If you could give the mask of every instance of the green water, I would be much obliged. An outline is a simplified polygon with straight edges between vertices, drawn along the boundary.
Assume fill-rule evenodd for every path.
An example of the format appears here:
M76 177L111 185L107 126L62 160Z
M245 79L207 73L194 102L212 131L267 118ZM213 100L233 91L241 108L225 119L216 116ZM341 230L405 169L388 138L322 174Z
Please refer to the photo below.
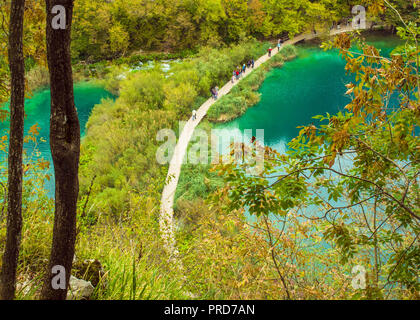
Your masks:
M24 148L27 155L41 157L52 163L49 141L50 102L50 89L43 89L35 92L32 97L25 100L25 111L26 115L25 122L25 135L33 125L37 124L40 128L39 140L43 139L45 142L40 142L36 148L41 154L34 155L34 149L35 147L33 143L25 143ZM78 113L81 129L82 138L85 133L86 124L93 108L96 104L100 103L102 98L113 98L113 96L102 87L92 82L82 82L74 85L74 89L75 103ZM8 132L9 128L9 122L0 123L0 128L2 135ZM54 183L51 179L47 186L50 191L54 190ZM52 168L49 173L52 174Z
M282 68L276 68L270 71L260 89L261 99L259 103L250 109L241 117L228 123L216 125L216 129L229 131L229 133L223 132L219 135L229 136L240 141L249 142L251 138L250 129L254 136L257 129L264 129L264 144L273 148L282 153L286 152L287 144L300 133L297 127L313 123L317 125L317 120L312 118L316 115L329 113L334 114L342 110L350 102L350 98L344 94L348 89L344 86L355 78L345 73L345 62L339 55L338 51L324 51L315 46L298 46L299 56L295 60L285 63ZM391 37L381 37L370 39L369 43L380 49L383 56L389 56L392 50L400 44L397 38ZM315 216L319 210L318 206L308 207L307 213L313 212ZM225 143L218 151L225 153L229 148L229 143ZM251 222L256 218L247 215ZM342 204L338 202L334 204Z
M299 132L298 126L307 125L318 122L312 116L328 113L334 114L343 109L350 101L349 97L345 96L346 89L345 85L355 78L351 75L347 75L344 68L346 63L339 55L337 51L331 51L325 52L314 46L300 46L298 59L285 63L282 68L277 68L270 71L260 89L261 99L259 103L250 109L241 117L228 123L216 125L216 129L229 131L229 136L242 141L249 142L252 136L244 130L252 130L252 135L256 134L256 129L264 129L264 144L277 150L281 153L285 152L288 144ZM367 40L381 50L381 54L388 57L391 52L400 42L395 37L380 37ZM317 206L307 208L306 214L317 216L319 210ZM332 248L327 242L323 241L318 244L317 248L325 249ZM257 218L246 213L248 220L254 223ZM226 143L219 151L224 152L228 151L229 143ZM337 205L344 204L339 201L333 203ZM282 228L283 226L280 222L277 227ZM316 266L313 261L310 268ZM224 131L221 135L227 135Z
M342 109L350 100L343 94L346 90L344 85L352 78L344 72L345 63L339 56L337 52L324 52L313 46L299 47L299 58L285 64L283 68L272 70L260 89L262 96L260 103L248 110L244 116L226 124L218 125L218 129L227 129L238 134L243 133L245 129L265 129L265 144L282 151L289 140L298 134L297 126L306 125L316 120L311 119L316 114L335 113ZM49 142L50 93L48 89L35 92L31 98L26 100L25 109L27 116L25 120L25 133L36 123L40 128L39 138L46 140L37 146L41 156L52 163ZM85 127L94 105L100 103L101 99L112 97L110 93L92 82L76 83L74 87L75 102L79 117L82 137L85 132ZM396 38L381 37L370 41L376 46L383 49L383 54L388 55L397 44ZM3 135L8 131L9 123L0 123L0 130ZM35 146L30 143L25 145L26 154L32 154ZM52 179L48 186L50 190L54 190Z
M245 130L252 129L254 136L257 129L264 129L264 144L283 152L288 142L299 133L298 126L306 125L317 122L312 117L316 115L328 113L334 114L343 109L350 101L349 97L345 95L346 89L345 84L353 80L353 76L345 74L345 61L339 56L338 51L329 51L325 52L315 46L299 46L299 57L292 61L288 62L281 68L276 68L269 72L266 79L260 89L261 99L258 104L251 108L241 117L228 123L218 125L216 129L228 129L234 137L244 135ZM372 44L381 49L381 53L387 57L400 41L393 37L377 37L368 40ZM246 141L251 137L245 137Z

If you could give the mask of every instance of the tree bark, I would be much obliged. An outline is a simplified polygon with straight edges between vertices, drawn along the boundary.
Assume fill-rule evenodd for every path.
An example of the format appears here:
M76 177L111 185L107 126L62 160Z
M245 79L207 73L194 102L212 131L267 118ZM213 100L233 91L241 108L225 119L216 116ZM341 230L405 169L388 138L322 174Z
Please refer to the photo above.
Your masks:
M78 175L80 151L80 126L74 101L73 82L70 47L71 41L71 29L74 0L46 0L47 20L47 55L51 84L51 107L50 130L50 142L55 174L55 215L52 247L49 265L41 295L41 299L50 300L66 300L75 248L76 232L76 222L77 202L79 187ZM66 29L53 29L52 22L55 15L51 10L56 5L64 6L66 13ZM61 266L65 268L65 289L53 289L52 282L55 275L52 271L53 266Z
M10 127L10 131L8 161L8 182L7 233L5 249L0 278L0 298L6 300L11 300L15 298L16 278L16 271L18 263L19 251L21 239L22 221L22 188L23 172L22 163L24 124L25 75L23 49L23 25L25 0L12 0L11 5L9 31L9 45L8 52L11 77Z

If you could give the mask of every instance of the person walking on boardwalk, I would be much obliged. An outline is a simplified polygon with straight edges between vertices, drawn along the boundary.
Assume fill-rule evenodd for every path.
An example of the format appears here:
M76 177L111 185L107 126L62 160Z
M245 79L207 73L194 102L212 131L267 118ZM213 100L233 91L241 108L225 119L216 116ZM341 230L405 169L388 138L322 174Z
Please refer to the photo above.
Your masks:
M215 89L213 86L210 91L213 98L214 99L216 100L216 94Z
M219 88L217 85L215 88L215 98L217 101L219 93Z
M235 72L236 76L236 80L239 80L240 73L238 69L237 68Z
M278 51L279 53L282 45L282 40L280 39L279 38L277 46L278 47Z
M232 78L231 82L234 83L236 75L236 71L233 71Z
M196 110L193 110L192 113L192 119L194 122L197 118L197 114Z
M251 65L253 69L255 65L255 62L253 58L251 60Z
M242 69L242 70L245 75L246 71L246 65L244 62Z
M271 46L268 50L268 56L271 57L272 50Z

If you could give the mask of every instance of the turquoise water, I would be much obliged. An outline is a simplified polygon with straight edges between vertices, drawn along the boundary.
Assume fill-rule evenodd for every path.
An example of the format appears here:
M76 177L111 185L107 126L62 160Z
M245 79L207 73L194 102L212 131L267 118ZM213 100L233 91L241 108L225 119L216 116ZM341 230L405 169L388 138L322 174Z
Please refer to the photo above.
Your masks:
M227 129L238 134L246 129L259 129L265 129L265 144L275 148L280 151L284 150L287 144L298 132L297 126L309 124L316 121L311 118L316 114L335 113L342 109L350 100L343 94L346 90L344 85L352 78L344 72L345 63L339 56L337 52L325 52L313 46L306 46L299 49L299 58L285 64L283 68L271 70L259 91L262 95L261 101L255 106L249 109L244 116L226 124L217 125L218 129ZM46 89L35 92L31 98L26 100L25 109L26 113L25 126L26 134L30 127L36 124L41 128L39 137L45 140L36 147L40 152L39 156L44 158L52 163L49 142L50 96L50 91ZM114 98L111 94L98 85L91 82L76 83L74 87L75 103L78 111L82 137L85 132L85 127L94 105L100 103L103 98ZM395 38L381 37L372 41L377 47L382 48L384 54L388 55L397 43ZM26 153L29 155L33 153L34 145L28 142L25 146ZM9 123L0 123L0 130L2 135L8 131ZM49 181L49 190L54 190L53 181Z
M44 141L39 143L36 149L41 152L35 156L34 151L34 143L26 143L24 146L27 156L31 156L41 157L50 162L52 167L52 161L49 143L50 100L50 89L45 89L34 92L33 96L25 101L25 111L26 115L25 122L25 136L32 126L36 124L40 127L38 139ZM81 129L82 138L85 133L86 125L92 110L95 105L101 102L101 99L114 97L102 87L92 82L82 82L74 85L74 89L75 103L78 113ZM0 128L2 135L9 131L9 122L0 123ZM54 184L53 179L46 185L50 191L54 190ZM49 174L53 174L51 168Z
M228 123L217 125L217 129L228 129L233 136L245 135L247 142L251 137L246 137L245 130L252 129L254 136L257 129L264 129L264 140L265 144L281 152L285 150L287 143L299 133L298 126L307 125L318 122L311 117L320 114L334 114L343 109L350 101L349 97L345 95L346 89L345 84L352 80L353 76L347 75L344 68L346 63L339 55L337 51L329 51L325 52L314 46L299 46L299 57L292 61L288 62L281 68L276 68L269 72L266 79L260 89L261 99L259 103L250 109L241 117ZM383 55L388 56L399 42L395 37L380 37L369 41L381 50Z
M246 130L252 130L252 135L256 135L256 129L264 129L264 144L277 150L281 153L285 152L288 144L299 132L298 126L307 125L318 122L312 116L328 113L334 114L342 110L350 102L350 98L344 94L348 89L344 86L355 78L351 75L347 75L344 68L346 63L339 55L337 51L331 51L325 52L314 46L300 46L299 55L295 60L285 63L283 67L274 69L270 71L260 89L261 99L259 103L250 109L241 117L228 123L217 125L215 129L228 130L230 134L224 133L219 135L234 137L239 140L249 143L251 136ZM400 42L395 38L381 37L369 42L381 49L382 55L389 56L391 52ZM308 216L317 216L320 208L312 206L305 211ZM322 240L318 245L323 249L331 248L330 244ZM273 221L277 227L283 228L283 224L273 215ZM256 222L256 217L245 213L249 222ZM225 143L219 151L226 152L229 147L229 143ZM324 267L313 262L307 268ZM336 205L343 204L339 202L330 201Z

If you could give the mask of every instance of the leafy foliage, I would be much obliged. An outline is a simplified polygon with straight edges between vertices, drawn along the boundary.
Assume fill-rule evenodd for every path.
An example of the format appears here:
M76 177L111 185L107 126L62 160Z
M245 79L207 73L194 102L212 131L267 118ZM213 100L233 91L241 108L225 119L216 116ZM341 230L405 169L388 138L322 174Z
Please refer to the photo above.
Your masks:
M302 127L299 136L290 142L287 154L280 154L267 147L263 150L264 168L260 174L249 174L250 163L237 163L233 157L229 164L216 167L227 181L226 187L218 192L215 198L227 196L229 200L225 210L245 210L258 217L267 217L272 214L286 218L298 211L302 221L315 221L326 242L336 246L341 255L340 262L343 266L355 265L357 259L366 256L373 281L364 293L365 297L379 296L410 297L418 293L419 219L419 144L418 131L420 120L418 59L419 55L417 42L418 32L417 25L404 23L405 27L398 28L399 33L407 43L394 51L390 58L381 57L380 52L357 37L353 38L346 34L338 36L333 42L325 43L324 48L337 48L347 63L346 70L355 74L356 82L347 84L347 94L353 98L346 110L335 115L316 116L321 124ZM404 291L395 290L396 285L403 285Z
M25 6L24 26L23 37L24 53L26 71L28 71L37 65L46 66L46 51L44 29L45 31L45 17L44 2L36 0L27 0ZM8 28L9 24L10 8L10 1L6 0L1 0L0 3L0 85L0 106L8 99L10 91L10 73L8 63L8 42L9 32Z
M347 21L352 15L351 10L354 5L364 5L369 7L369 19L375 19L379 23L383 21L398 25L399 21L388 11L384 11L384 0L232 0L118 0L114 1L88 0L78 0L75 5L73 49L73 56L80 60L95 60L123 56L129 52L157 50L181 51L185 49L195 49L205 45L216 46L245 40L250 37L261 39L277 37L293 36L305 31L323 28L330 28L333 22ZM414 11L413 4L415 0L399 0L392 3L406 15L413 15Z

